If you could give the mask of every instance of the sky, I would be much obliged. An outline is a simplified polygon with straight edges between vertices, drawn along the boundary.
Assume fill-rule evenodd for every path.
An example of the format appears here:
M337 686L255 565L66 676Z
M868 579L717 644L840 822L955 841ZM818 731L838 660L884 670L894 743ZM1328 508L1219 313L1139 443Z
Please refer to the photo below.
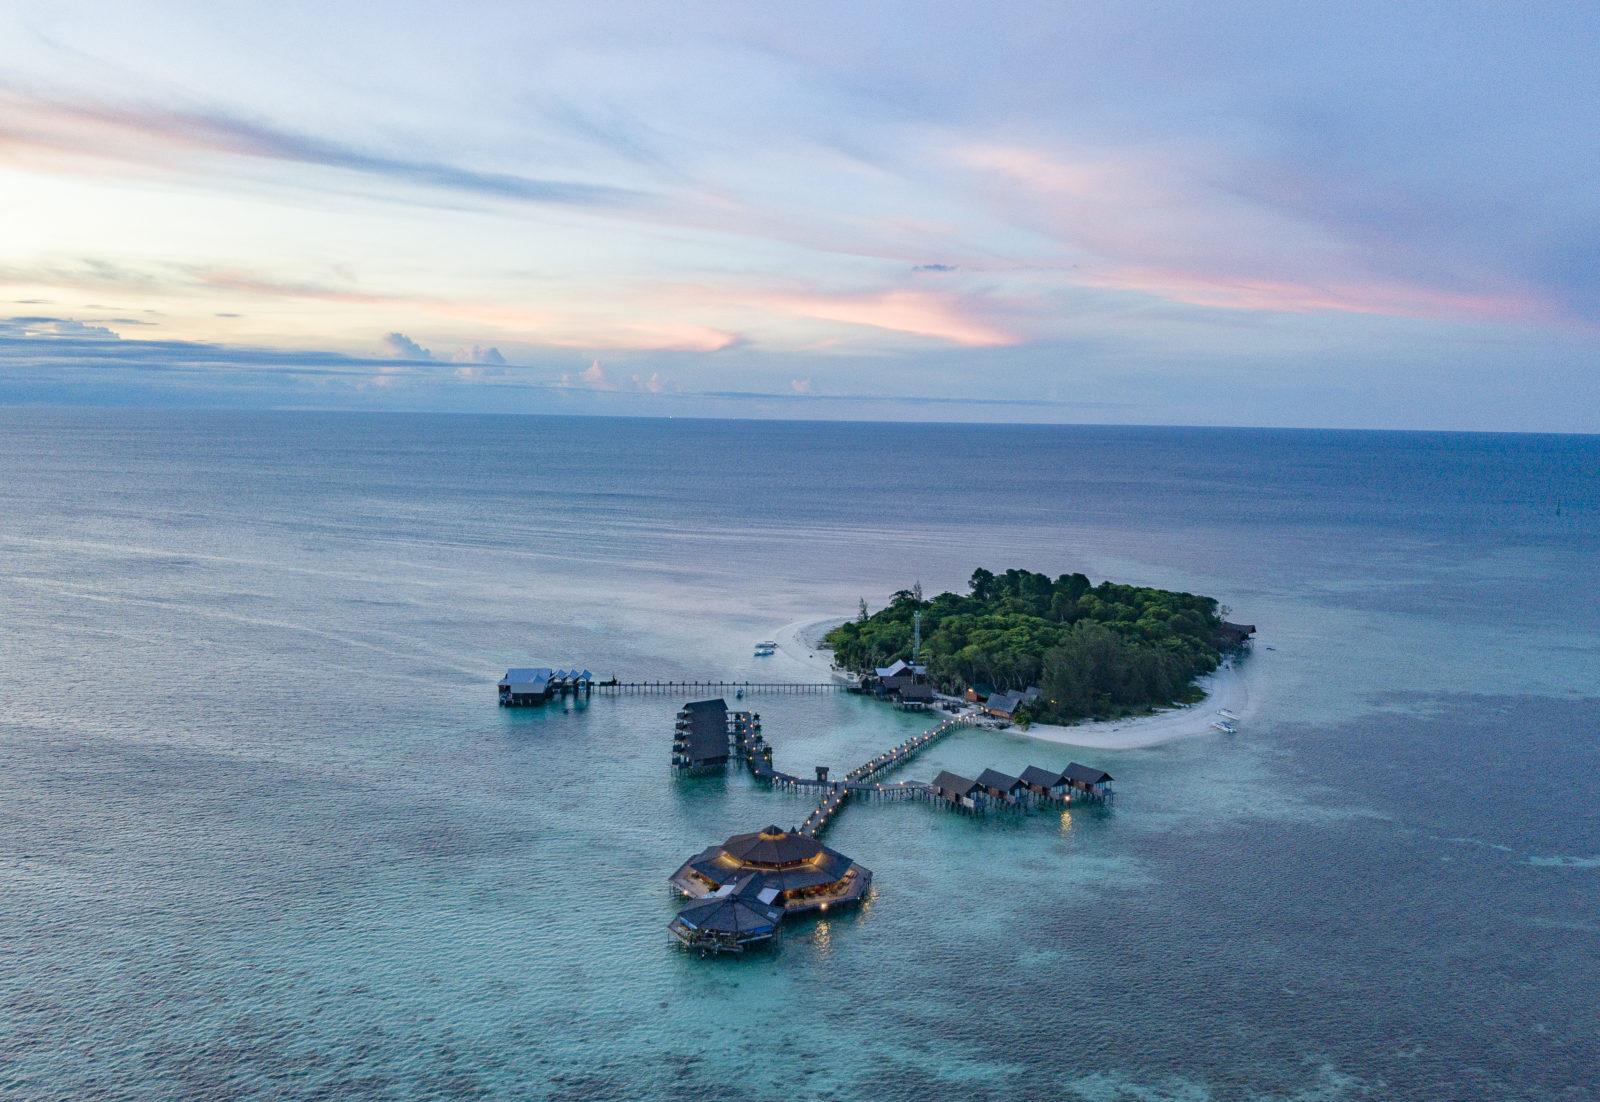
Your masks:
M0 403L1559 431L1600 432L1600 7L1590 4L770 3L8 3L0 7Z

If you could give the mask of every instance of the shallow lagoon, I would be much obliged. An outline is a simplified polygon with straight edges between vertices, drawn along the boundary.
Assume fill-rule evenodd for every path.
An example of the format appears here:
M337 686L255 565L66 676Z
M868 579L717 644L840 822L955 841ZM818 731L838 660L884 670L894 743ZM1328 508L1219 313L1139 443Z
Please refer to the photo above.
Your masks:
M1599 1061L1588 994L1600 986L1600 744L1596 740L1600 443L1587 439L1149 430L766 425L492 418L50 412L0 411L0 550L4 550L0 805L8 890L0 899L0 1093L22 1098L341 1097L809 1097L1360 1098L1581 1098ZM743 775L675 781L665 767L676 698L596 699L580 711L496 709L491 681L514 660L651 676L760 671L749 643L800 617L840 614L918 578L930 589L958 586L976 564L1067 570L1211 592L1263 630L1249 668L1258 716L1239 733L1122 752L1076 752L1002 734L957 733L902 774L1087 760L1117 775L1115 808L975 819L897 803L847 807L828 841L875 870L875 898L860 912L791 926L776 953L709 963L670 948L668 874L687 854L731 832L803 819L806 800L758 789ZM846 768L928 723L853 697L752 697L784 769ZM961 513L966 497L999 523L976 532Z

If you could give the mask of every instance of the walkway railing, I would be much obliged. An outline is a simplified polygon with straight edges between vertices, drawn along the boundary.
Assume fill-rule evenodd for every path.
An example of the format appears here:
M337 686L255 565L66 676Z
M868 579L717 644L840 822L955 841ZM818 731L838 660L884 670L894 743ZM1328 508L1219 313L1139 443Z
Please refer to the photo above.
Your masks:
M843 782L814 782L827 787L827 792L799 829L799 834L814 837L827 827L835 814L851 795L883 798L905 798L924 794L930 786L913 782L888 785L872 783L872 779L907 762L919 752L961 726L973 726L977 720L973 717L964 715L948 718L929 730L904 742L848 772ZM797 778L788 778L788 783L799 783Z

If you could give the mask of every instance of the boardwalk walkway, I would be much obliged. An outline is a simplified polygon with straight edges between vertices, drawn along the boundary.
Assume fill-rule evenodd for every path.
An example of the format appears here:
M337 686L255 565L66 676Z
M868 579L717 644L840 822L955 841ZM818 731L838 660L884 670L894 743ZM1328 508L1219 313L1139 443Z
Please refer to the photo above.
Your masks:
M815 837L828 827L833 817L849 798L896 799L914 798L927 793L929 786L919 782L902 782L887 784L874 780L886 772L906 763L919 752L959 727L973 725L974 719L968 715L946 718L934 727L878 755L847 773L843 782L801 778L775 771L758 757L746 756L746 760L755 775L777 786L795 789L815 789L821 792L820 801L797 831L804 836Z

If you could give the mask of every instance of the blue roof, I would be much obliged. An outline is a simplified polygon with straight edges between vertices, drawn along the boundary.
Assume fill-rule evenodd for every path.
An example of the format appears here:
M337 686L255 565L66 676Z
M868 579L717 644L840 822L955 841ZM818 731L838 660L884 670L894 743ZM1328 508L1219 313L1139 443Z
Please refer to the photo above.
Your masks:
M552 678L553 671L547 668L509 668L500 683L548 681Z

